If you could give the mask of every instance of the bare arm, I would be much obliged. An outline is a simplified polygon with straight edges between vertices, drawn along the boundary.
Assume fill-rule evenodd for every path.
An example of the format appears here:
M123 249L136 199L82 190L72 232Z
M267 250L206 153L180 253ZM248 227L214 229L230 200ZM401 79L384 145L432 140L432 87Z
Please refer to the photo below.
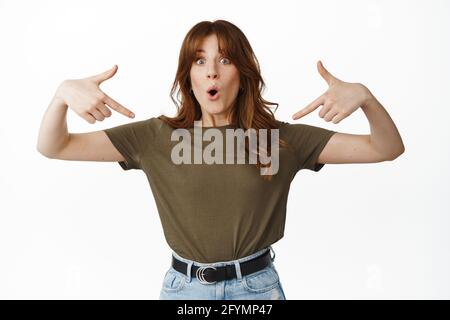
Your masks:
M103 121L105 117L111 116L111 112L107 106L123 114L133 118L134 114L100 90L99 85L103 81L112 77L117 70L116 65L114 68L95 76L76 80L64 80L58 88L47 109L42 120L38 137L37 146L37 150L46 157L65 160L115 161L124 161L123 157L113 145L103 130L85 133L68 133L66 117L68 108L70 108L91 124L97 121Z
M43 117L40 127L39 136L38 134L37 150L42 154L50 158L56 154L68 143L69 137L66 118L68 106L58 97L54 96L51 101Z
M367 90L369 97L361 107L369 122L371 134L370 135L370 141L374 149L379 154L384 155L389 160L394 160L406 150L399 132L391 117L383 106L371 93L367 88Z
M371 134L365 135L342 133L335 133L330 139L318 158L318 163L370 163L386 161L392 161L401 155L405 149L400 135L393 121L383 106L371 95L372 98L365 103L361 107L369 121Z

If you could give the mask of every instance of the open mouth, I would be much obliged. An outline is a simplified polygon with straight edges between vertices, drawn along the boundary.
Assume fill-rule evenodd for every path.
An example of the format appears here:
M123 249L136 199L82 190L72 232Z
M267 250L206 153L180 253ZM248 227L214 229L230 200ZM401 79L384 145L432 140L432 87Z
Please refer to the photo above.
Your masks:
M209 91L208 90L208 94L212 97L214 97L217 93L218 91L214 89L213 89Z

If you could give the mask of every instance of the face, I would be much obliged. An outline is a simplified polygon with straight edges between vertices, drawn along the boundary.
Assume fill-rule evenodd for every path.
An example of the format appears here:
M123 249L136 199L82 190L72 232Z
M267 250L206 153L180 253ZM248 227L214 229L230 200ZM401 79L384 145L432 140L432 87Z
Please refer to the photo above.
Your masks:
M238 70L227 57L222 56L219 52L217 35L213 34L205 38L197 52L197 56L191 67L190 73L190 77L194 94L201 107L203 124L214 125L228 124L228 116L234 101L238 94L240 83ZM217 86L217 93L213 97L208 93L208 89L213 85Z

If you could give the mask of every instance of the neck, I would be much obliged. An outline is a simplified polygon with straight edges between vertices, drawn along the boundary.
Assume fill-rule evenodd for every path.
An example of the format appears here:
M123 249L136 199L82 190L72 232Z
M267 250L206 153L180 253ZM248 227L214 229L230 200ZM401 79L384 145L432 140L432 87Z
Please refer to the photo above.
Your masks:
M200 119L202 127L212 127L229 125L230 123L230 121L226 119L217 119L211 118L211 120L207 120L203 117Z

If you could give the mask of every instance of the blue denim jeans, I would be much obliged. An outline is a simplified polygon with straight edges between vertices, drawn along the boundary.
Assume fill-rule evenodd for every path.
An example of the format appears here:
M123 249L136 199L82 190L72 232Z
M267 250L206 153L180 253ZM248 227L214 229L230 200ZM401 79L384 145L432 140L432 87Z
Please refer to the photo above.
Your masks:
M179 272L171 266L165 275L160 293L159 300L176 300L180 299L191 300L193 299L198 300L286 300L281 284L278 273L273 263L275 256L274 249L270 246L253 254L239 259L222 262L210 263L201 263L181 257L176 253L172 251L172 255L178 259L188 264L188 275ZM196 277L192 277L190 272L192 265L201 266L212 266L217 267L231 264L235 265L237 277L233 279L221 281L210 284L202 284ZM242 276L239 263L252 259L266 252L267 250L271 250L274 254L271 258L270 264L263 269L248 275Z

